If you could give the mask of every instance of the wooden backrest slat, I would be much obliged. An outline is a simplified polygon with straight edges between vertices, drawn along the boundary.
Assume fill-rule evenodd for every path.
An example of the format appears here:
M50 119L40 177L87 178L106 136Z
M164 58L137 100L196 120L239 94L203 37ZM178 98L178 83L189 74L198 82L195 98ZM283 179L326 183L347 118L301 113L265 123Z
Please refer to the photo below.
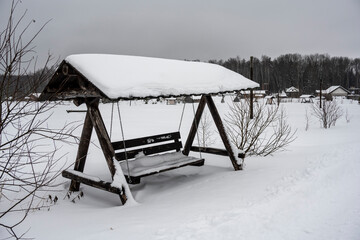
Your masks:
M124 141L125 143L126 148L130 148L140 146L157 143L173 140L177 141L180 137L180 133L178 132L172 132L170 133L162 134L151 136L126 140ZM112 143L114 150L119 150L124 148L124 144L123 141L119 141L115 142L112 142Z
M177 150L182 148L182 144L181 141L177 141L177 142L168 143L160 145L156 145L156 146L142 148L130 150L131 151L126 151L127 159L131 159L136 157L135 156L139 153L142 152L146 155L149 155L164 152L173 150ZM123 151L115 153L115 158L119 161L121 161L126 160L125 151Z

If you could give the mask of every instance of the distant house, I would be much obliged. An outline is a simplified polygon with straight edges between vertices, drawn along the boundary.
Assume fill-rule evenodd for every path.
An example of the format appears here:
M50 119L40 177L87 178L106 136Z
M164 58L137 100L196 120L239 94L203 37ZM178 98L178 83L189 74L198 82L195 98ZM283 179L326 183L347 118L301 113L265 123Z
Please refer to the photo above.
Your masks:
M172 97L170 98L166 98L166 104L169 105L176 105L177 101L177 99Z
M286 93L288 97L293 98L298 98L300 94L299 93L299 89L296 88L292 86L292 87L285 89L285 93Z
M346 97L350 92L346 89L341 86L332 86L330 87L326 90L328 94L334 97L337 96L344 96Z
M332 86L325 90L322 90L322 95L327 95L329 97L333 97L340 96L347 97L350 93L349 91L341 86ZM320 94L320 90L316 90L316 94L318 95Z

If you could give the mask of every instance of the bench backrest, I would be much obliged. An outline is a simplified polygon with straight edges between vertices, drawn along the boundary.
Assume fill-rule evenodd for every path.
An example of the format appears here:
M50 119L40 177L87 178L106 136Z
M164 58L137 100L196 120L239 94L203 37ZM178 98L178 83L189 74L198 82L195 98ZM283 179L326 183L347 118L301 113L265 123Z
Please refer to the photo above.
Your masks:
M119 161L123 161L123 160L135 158L138 153L142 152L146 155L150 155L158 153L172 151L176 150L178 152L182 149L182 144L180 138L180 132L173 132L171 133L167 133L158 135L150 136L139 138L131 139L123 141L112 142L112 145L115 151L115 158ZM126 152L125 154L124 145L125 144Z

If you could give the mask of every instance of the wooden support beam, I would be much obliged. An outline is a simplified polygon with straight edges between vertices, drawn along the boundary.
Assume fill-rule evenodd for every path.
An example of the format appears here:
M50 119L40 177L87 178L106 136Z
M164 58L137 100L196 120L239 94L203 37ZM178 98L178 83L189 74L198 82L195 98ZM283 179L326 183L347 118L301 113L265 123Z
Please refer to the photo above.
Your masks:
M88 111L86 110L66 110L67 113L85 113Z
M112 179L113 179L116 172L116 169L114 165L113 161L115 154L112 144L104 123L100 112L98 107L99 103L99 99L95 99L91 101L86 101L86 103L91 120L92 123L95 130L106 161L111 174ZM124 191L123 190L122 195L119 195L121 200L123 204L125 204L127 197Z
M83 172L89 147L91 137L93 128L93 125L90 116L89 111L87 111L81 136L74 168L74 170L81 172ZM70 186L69 191L79 191L80 183L73 180L72 179Z
M96 132L99 142L107 163L109 169L112 177L112 179L116 171L115 167L113 163L113 158L115 154L115 153L113 148L108 134L104 123L99 110L98 108L99 100L97 99L96 101L90 102L86 102L92 123Z
M241 167L237 164L237 160L236 159L230 143L227 136L225 129L220 116L214 103L210 95L206 95L205 98L211 114L213 118L221 138L224 144L225 148L228 153L233 166L235 171L240 170L241 170Z
M190 151L190 147L191 147L196 134L198 125L199 125L200 121L204 108L206 104L206 99L205 95L202 95L196 112L195 115L190 131L184 147L183 152L184 155L188 155Z
M208 153L218 155L225 156L229 156L229 154L226 149L222 149L207 147L191 146L190 150L196 152ZM238 158L245 158L245 154L243 153L238 153Z
M119 195L121 200L122 204L125 204L127 199L126 197L124 188L120 189L116 187L113 187L110 182L106 182L99 179L100 180L95 181L94 179L90 178L78 173L74 173L74 171L62 171L62 176L66 178L72 179L72 181L80 182L86 185L117 194Z

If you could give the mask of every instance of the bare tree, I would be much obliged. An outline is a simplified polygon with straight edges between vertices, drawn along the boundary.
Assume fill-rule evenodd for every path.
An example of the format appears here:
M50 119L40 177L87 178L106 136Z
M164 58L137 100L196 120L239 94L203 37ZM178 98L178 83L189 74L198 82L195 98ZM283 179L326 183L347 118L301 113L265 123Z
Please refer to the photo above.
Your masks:
M226 116L225 120L227 127L227 131L231 142L240 150L244 152L248 155L257 155L266 156L280 150L282 150L293 141L295 140L295 135L296 131L292 131L291 127L286 121L286 115L283 109L276 106L263 105L265 103L256 102L254 105L253 119L250 119L249 102L248 100L243 100L230 106L230 111Z
M199 140L201 148L202 147L208 147L213 144L215 143L215 141L213 137L214 133L214 130L212 130L211 118L210 117L208 111L204 111L203 115L202 115L200 123L198 128L198 132L200 140Z
M330 126L335 126L336 122L343 114L342 108L339 106L335 100L331 101L324 101L321 108L318 104L314 104L312 105L313 115L317 118L318 118L322 125L322 127L326 129L332 127Z
M59 157L57 141L73 141L72 134L73 129L71 125L58 129L52 130L47 127L47 122L51 115L50 109L55 105L44 102L36 102L27 97L39 90L39 87L44 85L44 81L47 81L52 68L44 67L35 74L29 73L36 70L36 59L31 56L34 52L33 41L43 28L45 24L27 41L23 37L28 31L32 21L27 24L22 28L26 12L15 20L15 11L20 1L12 1L8 21L4 29L0 30L0 122L0 227L5 228L10 236L18 239L22 238L24 233L18 233L16 229L24 220L32 209L39 209L57 201L57 198L42 192L54 186L53 181L59 174L60 167L56 165L62 156ZM47 66L52 58L49 54L45 66Z

